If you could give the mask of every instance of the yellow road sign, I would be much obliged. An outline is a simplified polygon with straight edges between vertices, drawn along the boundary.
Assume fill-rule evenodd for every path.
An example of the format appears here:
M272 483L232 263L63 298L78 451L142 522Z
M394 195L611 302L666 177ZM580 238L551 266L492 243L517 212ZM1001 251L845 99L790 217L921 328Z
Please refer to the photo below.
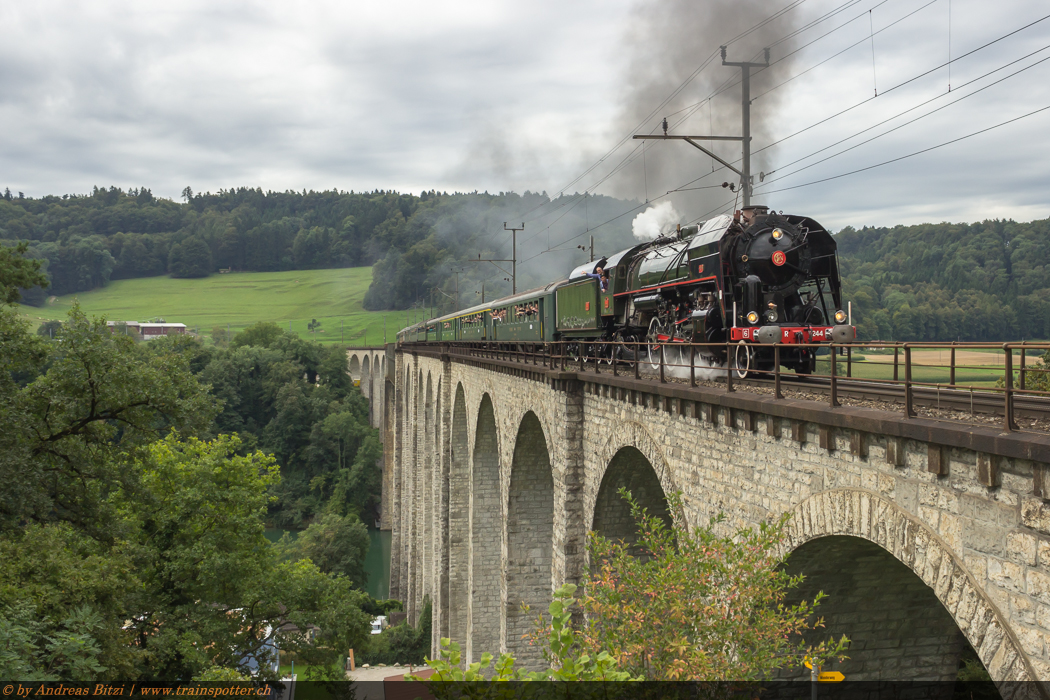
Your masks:
M846 677L840 672L834 671L832 672L822 672L819 674L818 681L823 682L842 682Z
M805 667L812 670L812 664L808 656L804 659L804 663Z

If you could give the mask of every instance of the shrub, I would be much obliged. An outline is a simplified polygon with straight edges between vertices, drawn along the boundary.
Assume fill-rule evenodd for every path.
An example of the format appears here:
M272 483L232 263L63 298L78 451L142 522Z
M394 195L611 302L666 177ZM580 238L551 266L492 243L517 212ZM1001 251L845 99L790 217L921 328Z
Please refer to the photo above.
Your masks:
M365 647L360 653L355 653L355 660L361 664L403 664L424 665L431 649L432 607L429 595L424 600L417 627L413 627L406 622L389 627L379 635L372 635Z

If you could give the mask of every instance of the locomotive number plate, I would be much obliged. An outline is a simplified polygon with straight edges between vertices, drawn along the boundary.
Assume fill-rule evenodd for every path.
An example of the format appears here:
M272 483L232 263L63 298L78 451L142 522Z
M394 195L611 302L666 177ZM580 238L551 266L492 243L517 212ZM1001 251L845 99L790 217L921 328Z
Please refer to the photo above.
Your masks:
M771 259L774 265L779 266L783 266L786 262L786 255L783 251L777 250L772 255Z

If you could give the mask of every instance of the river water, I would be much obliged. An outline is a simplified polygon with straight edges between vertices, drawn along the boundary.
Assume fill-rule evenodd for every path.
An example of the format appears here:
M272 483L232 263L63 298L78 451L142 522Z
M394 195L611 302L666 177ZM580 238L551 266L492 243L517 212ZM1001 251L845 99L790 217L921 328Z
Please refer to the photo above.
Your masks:
M391 550L391 531L369 529L370 547L365 559L364 568L368 575L366 590L374 598L382 600L388 598L389 594Z
M368 532L369 536L369 549L364 562L364 569L368 576L366 590L371 597L381 600L388 598L389 593L391 546L391 532L373 529L369 528ZM278 528L267 528L264 533L268 540L276 543L287 531L293 538L298 535L298 531Z

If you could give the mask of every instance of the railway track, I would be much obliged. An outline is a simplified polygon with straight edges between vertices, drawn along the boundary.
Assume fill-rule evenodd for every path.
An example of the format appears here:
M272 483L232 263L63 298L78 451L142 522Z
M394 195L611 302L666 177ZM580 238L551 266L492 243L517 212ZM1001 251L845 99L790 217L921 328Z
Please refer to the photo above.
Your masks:
M955 411L975 415L1003 417L1005 409L1004 395L975 388L913 387L913 406ZM837 379L837 393L840 398L850 398L863 401L876 401L898 404L903 408L905 401L905 388L900 385L844 379ZM1050 420L1050 398L1036 396L1014 395L1013 400L1014 416ZM830 394L830 380L826 378L793 379L792 381L782 381L782 386L801 390L818 392L824 395ZM740 381L741 384L774 387L774 380L757 379Z

